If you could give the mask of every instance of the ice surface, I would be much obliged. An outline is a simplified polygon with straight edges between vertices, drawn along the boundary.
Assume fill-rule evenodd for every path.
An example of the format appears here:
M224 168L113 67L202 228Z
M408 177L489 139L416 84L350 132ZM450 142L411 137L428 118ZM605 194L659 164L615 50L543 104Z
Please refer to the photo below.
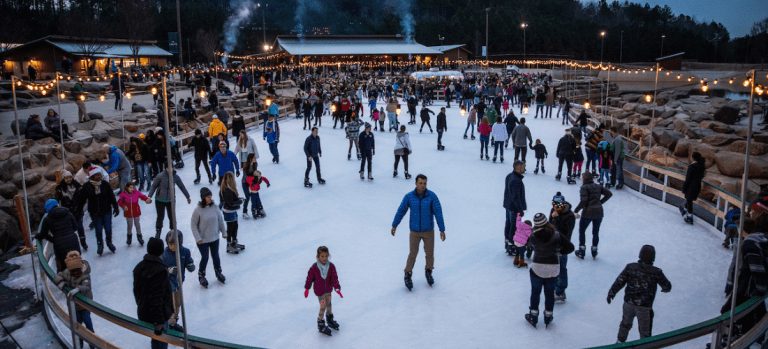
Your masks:
M332 119L325 115L320 133L324 153L320 162L327 185L319 185L311 172L312 190L302 186L305 163L302 147L308 131L301 130L301 122L293 119L281 122L280 165L272 164L267 146L256 129L249 132L257 141L261 157L259 168L273 185L260 193L268 218L240 220L239 240L248 247L241 255L227 255L222 244L220 252L227 285L217 284L209 261L209 290L199 287L196 273L188 273L184 292L190 333L237 343L277 348L318 347L348 348L433 347L450 348L573 347L614 343L621 315L621 293L612 305L605 304L607 290L626 263L634 262L643 243L657 246L656 265L662 268L673 284L672 293L658 295L655 306L654 333L661 333L716 316L724 300L722 292L730 253L720 247L721 235L704 224L686 225L675 208L643 197L629 189L618 191L605 207L606 215L602 228L598 260L569 258L568 303L555 305L553 326L535 329L524 321L530 294L529 270L515 268L503 249L504 212L502 206L504 177L511 171L513 153L508 151L504 165L478 160L479 142L461 139L466 120L455 105L448 112L448 131L444 136L445 151L436 151L436 134L419 133L417 127L408 127L414 149L410 162L410 173L429 175L429 188L441 198L447 229L447 241L436 241L435 287L428 287L423 276L424 256L421 252L414 271L414 292L408 292L403 285L403 270L408 250L408 226L406 217L394 239L389 233L392 217L405 192L413 189L413 181L404 179L401 163L398 178L392 178L394 133L376 133L373 182L358 180L359 161L346 159L347 141L342 130L331 129ZM132 268L142 257L145 249L124 244L126 223L122 217L113 219L117 253L96 257L93 231L87 236L91 248L84 256L91 262L95 300L134 317L137 312L132 294ZM525 178L529 219L536 212L548 213L552 196L560 190L575 207L578 197L578 186L555 181L557 140L564 130L558 119L537 120L527 116L535 140L540 137L549 150L546 175L533 175L531 166ZM317 333L317 298L303 299L303 283L319 244L328 246L340 277L344 300L334 295L334 313L342 329L329 338ZM192 194L192 204L179 200L178 221L197 263L201 256L192 243L189 219L202 185L193 186L194 160L187 155L185 168L179 173ZM96 331L123 347L145 346L148 340L108 325L94 317ZM154 233L155 211L151 204L143 207L142 226L145 238ZM528 161L533 164L533 152L529 150ZM639 337L634 328L629 340Z

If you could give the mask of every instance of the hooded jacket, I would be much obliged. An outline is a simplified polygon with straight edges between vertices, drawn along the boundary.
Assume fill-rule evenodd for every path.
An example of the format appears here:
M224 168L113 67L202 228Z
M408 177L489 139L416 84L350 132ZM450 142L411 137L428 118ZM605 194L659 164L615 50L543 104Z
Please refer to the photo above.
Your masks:
M550 223L554 225L556 229L561 235L561 236L570 241L572 236L573 230L575 226L575 214L571 210L571 203L565 202L566 207L563 212L559 212L555 218L552 214L555 212L553 208L549 218Z
M406 211L410 210L410 222L409 227L411 232L434 232L434 221L436 218L440 232L444 232L445 228L441 205L439 200L436 194L429 190L425 190L420 196L415 189L404 196L393 220L392 227L397 227L405 215Z
M35 237L38 239L44 239L53 243L54 253L62 266L67 253L72 250L80 252L79 239L77 233L78 226L74 217L67 208L59 206L52 209L44 218L41 224L39 233Z
M563 238L554 228L550 223L541 228L535 230L529 239L529 241L533 246L534 251L532 261L538 264L559 264L559 256L568 254L574 251L574 245L569 241Z
M93 294L90 273L91 275L91 267L87 261L83 260L83 265L81 269L81 274L77 277L73 275L71 271L67 269L58 272L53 281L59 288L63 288L63 286L69 287L71 289L78 288L80 293L89 299L93 299ZM76 304L76 310L80 311L85 309Z
M145 201L149 199L146 195L137 190L130 193L124 190L119 194L118 199L118 205L124 209L124 218L133 218L141 216L141 211L139 201Z
M196 160L207 161L211 150L210 146L210 142L201 135L198 137L197 135L192 138L191 145L194 149L194 156Z
M524 176L513 171L509 174L507 176L505 180L505 189L504 194L503 207L508 210L519 213L527 210L527 206L525 196L525 189L523 181Z
M133 270L133 293L137 308L138 319L142 321L148 322L154 325L163 324L169 319L173 313L173 305L168 272L166 267L160 257L146 254L141 262L138 263Z
M219 135L220 134L227 134L227 130L226 126L220 119L216 118L214 118L210 123L208 129L209 138L210 137L215 137Z
M116 146L112 145L109 149L109 161L104 166L107 167L107 172L110 174L117 172L121 174L130 173L131 169L130 163L124 153Z
M580 189L580 201L574 211L576 214L583 209L582 219L600 219L604 217L603 204L611 198L612 194L610 191L599 184L595 183L592 178L584 183Z
M176 268L176 272L169 272L169 279L171 288L171 292L175 292L179 286L177 275L181 271L182 277L182 283L185 279L185 271L193 272L195 269L195 265L190 250L183 246L183 235L178 231L179 242L175 245L179 248L181 264L184 268ZM161 258L166 267L171 268L176 266L176 256L174 251L172 251L166 246Z
M637 261L639 262L627 264L610 288L608 295L612 298L623 288L626 286L624 300L627 303L638 306L647 307L652 307L656 296L657 286L661 286L661 292L669 292L672 287L671 283L664 274L662 270L645 261Z

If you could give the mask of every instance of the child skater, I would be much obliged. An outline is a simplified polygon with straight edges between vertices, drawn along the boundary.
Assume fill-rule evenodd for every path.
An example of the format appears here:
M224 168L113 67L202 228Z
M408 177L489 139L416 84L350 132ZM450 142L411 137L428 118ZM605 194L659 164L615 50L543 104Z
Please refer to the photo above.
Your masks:
M515 235L513 240L515 246L517 250L514 261L514 265L520 268L527 267L524 256L530 235L532 234L532 225L531 221L527 220L523 222L520 215L518 213L516 220L516 230Z
M117 202L119 206L123 208L125 217L127 222L127 245L131 245L132 241L132 227L135 226L136 230L136 237L139 244L143 246L144 242L140 226L140 220L141 212L139 204L140 199L149 205L153 200L137 190L135 190L134 183L130 182L125 185L124 189L120 194Z
M540 139L536 139L536 144L530 148L535 152L536 164L536 169L534 170L534 174L538 174L539 169L539 165L541 165L541 169L542 173L545 173L544 160L548 155L546 148L542 143Z
M576 146L574 158L573 172L573 177L577 179L581 177L582 168L584 160L584 155L580 142L576 144Z
M66 269L58 273L53 282L62 290L66 287L71 289L67 295L68 297L72 297L78 293L82 294L86 297L92 299L93 295L91 285L90 270L90 266L87 261L83 260L79 252L74 250L67 253L65 260ZM84 324L89 331L95 332L93 326L89 311L76 304L76 319L79 324ZM83 348L83 340L80 338L80 347ZM90 348L94 348L92 345Z
M260 171L254 169L246 178L246 182L248 186L250 199L252 205L251 209L251 213L254 218L262 218L266 216L260 199L259 192L261 188L261 183L266 183L266 187L270 187L270 183L268 179L262 175Z
M310 287L313 287L314 293L318 298L320 306L317 322L319 332L329 336L332 336L331 329L339 331L339 325L335 320L332 312L331 295L333 289L342 299L343 296L340 290L340 286L336 269L333 263L329 262L329 249L325 246L320 246L317 250L317 262L312 265L309 269L305 284L304 297L308 297ZM323 318L324 313L327 321L327 326Z

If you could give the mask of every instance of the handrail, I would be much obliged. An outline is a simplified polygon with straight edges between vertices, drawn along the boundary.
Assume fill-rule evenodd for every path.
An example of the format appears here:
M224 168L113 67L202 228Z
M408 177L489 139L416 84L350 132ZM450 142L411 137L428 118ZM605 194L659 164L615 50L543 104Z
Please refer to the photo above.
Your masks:
M77 292L72 299L75 305L85 308L93 314L111 323L123 328L154 339L176 346L184 346L184 338L183 333L169 329L160 335L154 335L154 326L148 323L116 311ZM41 266L40 272L44 286L43 299L55 316L71 330L68 311L65 311L53 297L51 285L56 275L48 262L51 252L49 247L50 243L44 244L39 239L36 243L38 259ZM254 349L258 349L258 347L249 346L221 341L197 336L189 335L188 340L190 347L199 348ZM118 348L115 345L89 331L82 326L76 325L74 330L77 336L90 343L94 343L103 348ZM65 287L64 292L69 292L71 289ZM65 344L68 339L60 338ZM49 316L47 310L44 315Z

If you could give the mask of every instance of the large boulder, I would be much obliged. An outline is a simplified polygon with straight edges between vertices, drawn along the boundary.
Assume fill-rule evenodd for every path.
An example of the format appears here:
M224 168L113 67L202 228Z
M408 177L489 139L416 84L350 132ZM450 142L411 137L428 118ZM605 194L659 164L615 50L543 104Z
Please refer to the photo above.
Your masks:
M0 183L0 196L1 196L6 199L10 199L14 197L18 192L18 189L14 184L7 182L3 183Z
M639 104L635 107L635 111L640 114L642 114L648 116L652 115L652 108L650 105L646 104Z
M692 117L691 118L692 121L697 122L702 122L708 120L712 120L714 119L712 115L708 113L704 112L694 112Z
M64 143L64 147L67 152L74 153L78 153L80 152L82 148L82 144L80 142L76 141L69 141Z
M143 106L136 103L133 103L131 107L131 111L134 113L143 113L147 112L147 109Z
M700 124L701 127L711 129L716 132L721 133L733 133L734 129L730 126L724 123L717 121L702 121Z
M662 127L655 127L652 132L653 138L656 143L664 147L664 148L672 150L680 139L685 137L682 133Z
M691 142L687 139L683 138L678 140L673 151L673 155L680 157L685 157L685 158L689 157L689 154L691 146Z
M654 146L646 155L646 160L654 164L666 167L673 167L678 160L671 154L667 148L662 147L658 146Z
M713 135L716 133L712 130L699 127L692 127L687 130L685 134L690 138L695 139L701 139L711 135Z
M695 152L699 152L703 156L705 160L705 167L709 168L715 164L716 160L716 155L719 150L710 145L702 143L693 143L692 141L690 151L691 153Z
M635 111L635 110L638 105L637 103L627 103L621 108L625 111Z
M109 138L110 135L108 131L100 130L98 131L94 131L92 134L93 138L96 142L103 143L107 142Z
M729 105L725 105L715 112L714 116L714 120L728 124L734 124L739 121L739 109L733 107Z
M768 143L754 142L754 140L751 144L750 151L751 155L763 155L768 153ZM746 145L748 143L744 140L737 140L726 147L725 149L731 151L743 154L746 152Z
M32 186L40 182L43 178L39 172L35 171L25 171L23 179L22 176L22 173L19 171L13 175L12 180L14 184L18 187L22 187L22 182L24 178L24 181L28 187Z
M716 164L719 171L723 174L732 177L741 177L744 173L744 154L728 151L721 151L716 154ZM751 157L749 167L749 178L768 178L768 161L763 157Z
M4 211L0 209L0 226L4 227L0 231L0 251L5 252L23 238L20 231L18 222L15 218Z
M103 120L104 118L103 114L94 112L88 112L87 115L90 120Z
M716 133L711 135L707 136L702 139L702 142L708 144L718 147L727 145L732 143L738 140L742 140L742 138L736 135L730 134Z
M70 166L77 171L82 168L82 165L87 159L84 155L80 154L67 154L67 161ZM74 176L75 172L73 172Z
M641 94L628 93L626 94L621 95L621 99L628 102L636 102L643 98L643 95Z
M676 115L677 113L678 112L674 109L666 109L662 111L664 112L658 113L658 111L657 110L657 115L661 118L666 119L670 118Z

